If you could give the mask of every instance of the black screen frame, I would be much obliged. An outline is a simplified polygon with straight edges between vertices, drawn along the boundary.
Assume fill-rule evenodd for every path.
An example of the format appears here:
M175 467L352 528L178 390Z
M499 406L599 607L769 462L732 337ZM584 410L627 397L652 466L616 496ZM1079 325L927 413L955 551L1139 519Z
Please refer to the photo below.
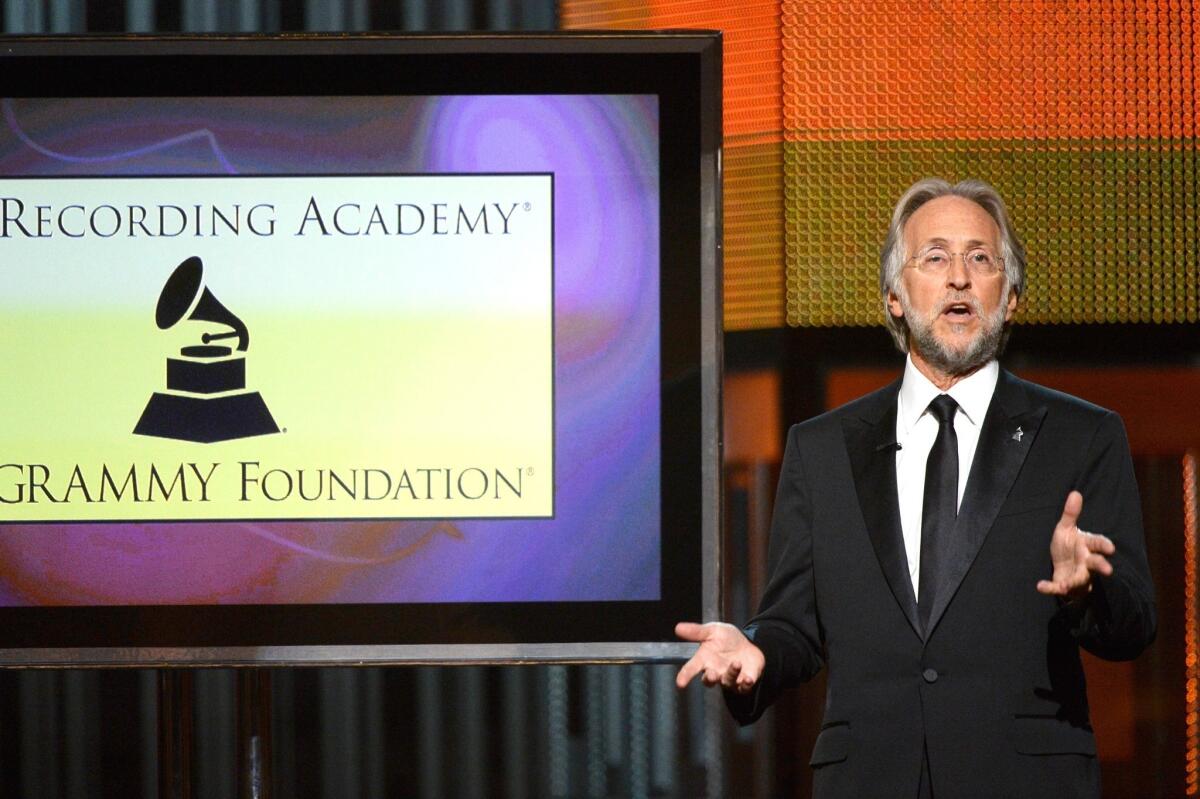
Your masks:
M660 100L661 384L662 477L661 596L659 601L613 602L44 607L0 607L0 665L326 664L376 662L679 659L688 645L672 642L675 621L717 617L720 507L720 36L711 32L462 36L224 36L202 37L17 38L0 41L0 65L9 97L392 95L497 94L657 94Z

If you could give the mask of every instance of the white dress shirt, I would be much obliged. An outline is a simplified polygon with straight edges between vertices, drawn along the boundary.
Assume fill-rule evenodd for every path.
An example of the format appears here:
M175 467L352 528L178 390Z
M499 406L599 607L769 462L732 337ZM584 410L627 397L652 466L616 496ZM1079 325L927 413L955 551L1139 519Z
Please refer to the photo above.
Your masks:
M926 462L937 435L939 422L928 410L929 403L940 394L947 393L958 403L959 408L954 418L954 428L957 439L959 462L957 502L961 504L984 418L992 398L999 374L999 364L994 360L950 388L948 392L942 392L917 369L909 356L897 400L896 439L900 446L895 455L897 486L902 531L910 575L915 593L919 592L921 533Z

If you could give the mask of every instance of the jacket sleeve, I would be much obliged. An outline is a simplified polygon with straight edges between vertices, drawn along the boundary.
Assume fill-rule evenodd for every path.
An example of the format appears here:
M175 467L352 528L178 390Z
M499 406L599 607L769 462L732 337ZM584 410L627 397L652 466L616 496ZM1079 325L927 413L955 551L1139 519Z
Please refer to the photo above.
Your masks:
M1072 634L1081 646L1098 657L1110 660L1127 660L1136 657L1154 640L1157 623L1153 584L1146 555L1140 501L1124 426L1117 414L1107 413L1094 435L1076 486L1083 496L1083 508L1078 524L1080 529L1109 536L1115 546L1115 553L1109 559L1114 571L1110 576L1094 575L1091 594L1081 603L1069 603L1065 608Z
M789 431L773 512L768 551L768 581L757 613L746 626L745 632L763 652L765 660L764 670L751 693L742 696L726 690L725 697L732 715L741 725L756 721L785 687L810 678L820 670L823 661L815 594L813 567L811 485L806 481L799 445L799 425Z

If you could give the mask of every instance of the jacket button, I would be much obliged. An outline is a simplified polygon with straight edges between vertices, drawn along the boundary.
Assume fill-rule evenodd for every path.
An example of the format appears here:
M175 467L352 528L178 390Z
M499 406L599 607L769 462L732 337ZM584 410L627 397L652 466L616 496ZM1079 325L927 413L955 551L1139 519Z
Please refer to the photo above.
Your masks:
M933 683L937 681L939 674L934 668L926 668L923 672L923 679L928 683Z

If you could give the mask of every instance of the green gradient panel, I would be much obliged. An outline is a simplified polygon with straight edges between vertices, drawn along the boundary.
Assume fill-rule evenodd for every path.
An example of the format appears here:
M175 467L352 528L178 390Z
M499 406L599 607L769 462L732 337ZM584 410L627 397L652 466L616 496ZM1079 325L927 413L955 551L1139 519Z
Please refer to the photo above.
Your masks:
M791 142L784 144L786 301L789 326L853 326L881 324L883 316L878 289L878 256L894 202L907 187L922 177L937 176L955 181L974 176L994 185L1007 202L1015 226L1028 251L1028 289L1017 320L1032 323L1166 323L1199 321L1200 223L1197 212L1197 142L1190 140L1051 140L863 142Z

